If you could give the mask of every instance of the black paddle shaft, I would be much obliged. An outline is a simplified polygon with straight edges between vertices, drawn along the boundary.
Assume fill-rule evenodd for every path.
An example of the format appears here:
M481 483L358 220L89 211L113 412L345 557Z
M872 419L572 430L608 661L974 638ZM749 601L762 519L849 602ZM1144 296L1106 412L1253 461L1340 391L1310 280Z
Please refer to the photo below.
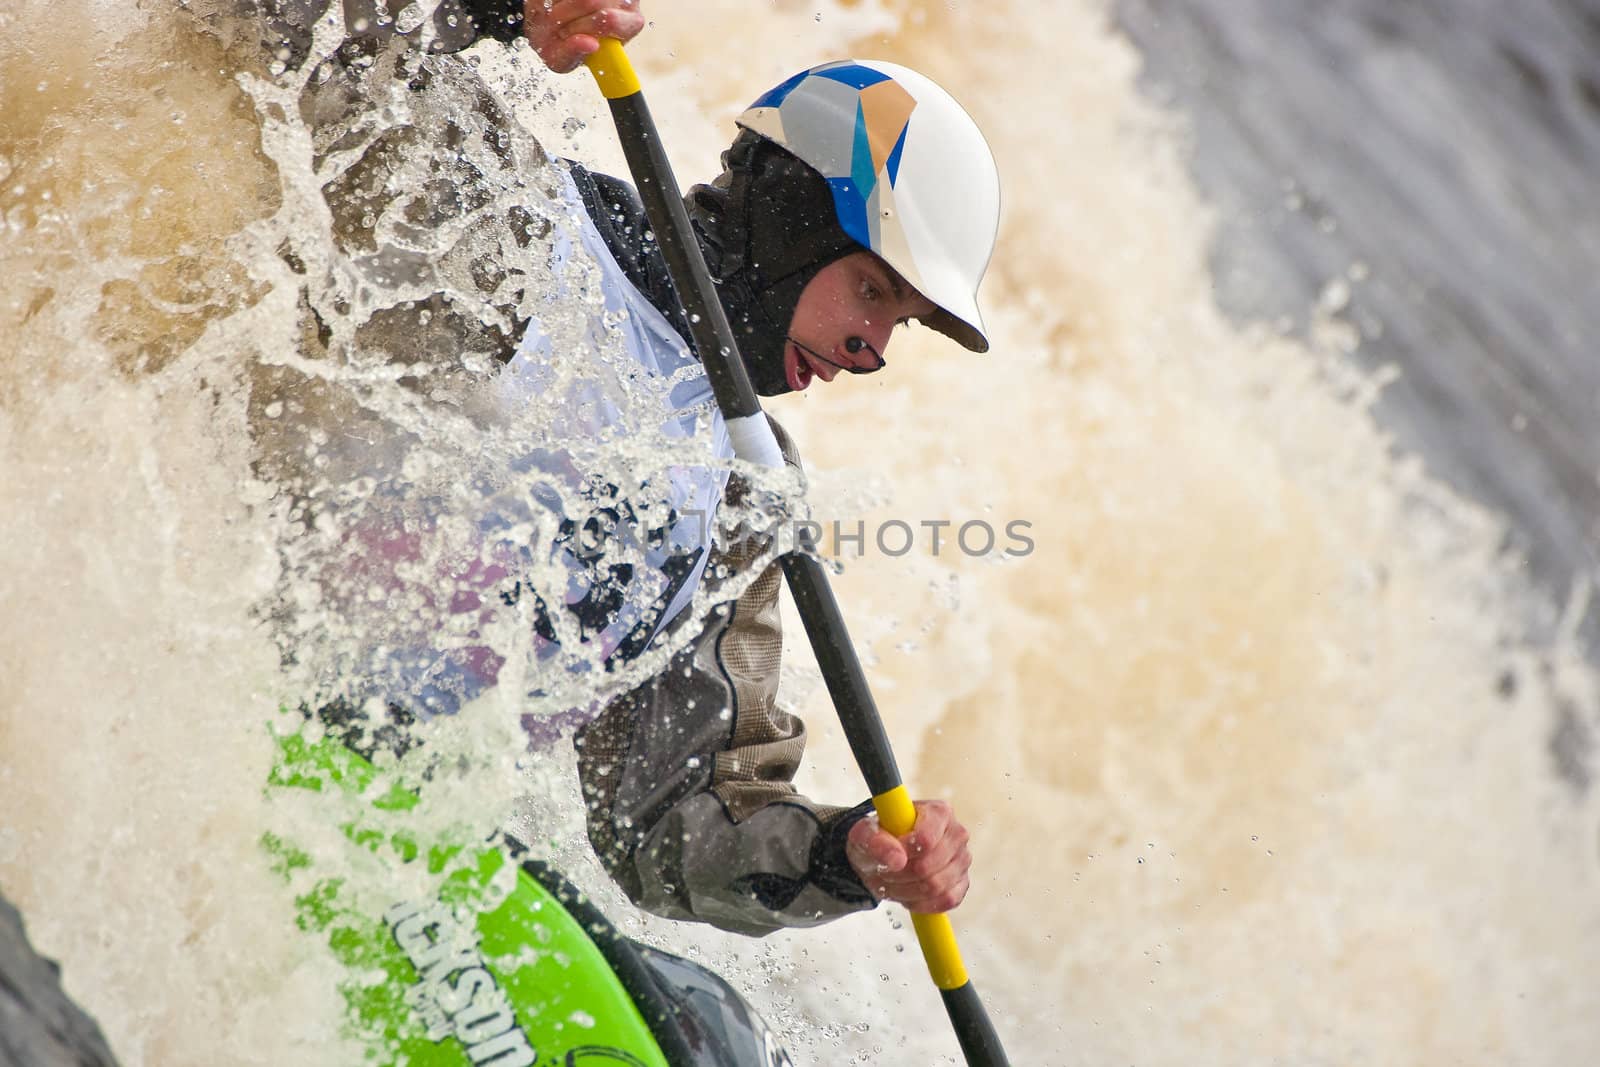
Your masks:
M853 755L873 796L879 796L903 783L880 716L822 563L814 556L797 551L782 556L780 562Z

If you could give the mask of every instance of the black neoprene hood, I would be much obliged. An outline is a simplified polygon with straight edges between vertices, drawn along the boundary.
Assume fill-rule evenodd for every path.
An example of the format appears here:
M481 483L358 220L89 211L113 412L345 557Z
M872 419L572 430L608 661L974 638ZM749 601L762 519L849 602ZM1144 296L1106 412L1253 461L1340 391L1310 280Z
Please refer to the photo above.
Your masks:
M839 227L830 188L819 173L780 147L748 131L743 131L723 157L724 173L710 185L695 186L688 196L688 209L753 384L760 395L771 396L790 391L784 369L784 353L793 316L805 286L827 265L864 248Z

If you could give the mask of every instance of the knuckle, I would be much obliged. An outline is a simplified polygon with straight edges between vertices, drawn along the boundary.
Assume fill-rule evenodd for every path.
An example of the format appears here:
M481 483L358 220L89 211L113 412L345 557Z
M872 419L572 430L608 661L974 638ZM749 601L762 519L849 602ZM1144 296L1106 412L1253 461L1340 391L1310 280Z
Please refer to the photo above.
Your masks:
M968 885L967 880L963 879L953 885L942 890L937 895L941 911L951 910L959 905L964 899Z
M625 10L617 13L615 17L615 23L620 33L625 33L629 35L636 35L645 25L644 16L635 11Z

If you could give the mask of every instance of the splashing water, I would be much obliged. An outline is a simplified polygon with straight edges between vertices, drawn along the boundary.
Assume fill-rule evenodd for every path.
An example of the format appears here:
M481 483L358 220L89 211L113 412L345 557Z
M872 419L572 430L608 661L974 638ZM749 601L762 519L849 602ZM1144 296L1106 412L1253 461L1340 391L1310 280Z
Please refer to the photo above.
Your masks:
M1554 708L1596 706L1595 674L1564 646L1532 647L1522 625L1540 606L1498 554L1500 524L1395 454L1366 414L1376 387L1339 358L1220 318L1203 264L1209 218L1182 175L1173 127L1134 93L1135 56L1091 2L961 11L935 5L741 5L676 5L634 50L683 183L711 172L731 114L764 86L812 62L853 51L918 66L950 88L991 136L1005 182L1006 217L987 295L995 352L978 360L921 331L897 338L889 373L772 405L807 453L815 515L843 530L840 593L915 791L951 795L974 830L975 889L956 917L969 964L1017 1062L1581 1062L1600 1042L1592 999L1600 951L1595 801L1556 784L1543 749ZM262 52L252 21L221 14L23 4L0 16L9 54L0 72L1 297L0 506L0 884L125 1063L344 1063L337 972L313 938L296 936L292 900L257 845L269 825L318 846L327 811L263 792L280 707L348 691L440 625L469 662L495 661L502 682L430 729L429 746L469 755L470 773L429 786L444 829L487 835L511 813L630 931L667 943L731 975L808 1062L957 1062L902 916L881 912L755 943L637 917L588 858L565 750L525 757L520 721L594 700L636 676L542 670L527 604L487 615L451 602L497 562L551 593L562 574L484 550L482 524L541 487L581 511L569 483L516 460L564 431L551 404L506 419L494 385L526 319L536 316L575 375L557 389L603 378L628 428L573 461L634 488L693 452L651 432L663 397L621 376L597 290L581 256L554 270L567 224L548 155L571 155L622 173L591 87L489 46L426 60L380 44L351 47L331 20L286 55ZM832 801L860 795L812 664L792 636L783 692L814 730L807 791ZM977 520L998 531L1022 520L1031 551L969 553L957 530ZM372 540L409 532L401 558L369 574ZM548 536L530 511L495 543ZM894 519L918 534L912 552L878 537ZM1036 42L994 32L997 24L1047 27ZM936 554L924 522L951 524Z

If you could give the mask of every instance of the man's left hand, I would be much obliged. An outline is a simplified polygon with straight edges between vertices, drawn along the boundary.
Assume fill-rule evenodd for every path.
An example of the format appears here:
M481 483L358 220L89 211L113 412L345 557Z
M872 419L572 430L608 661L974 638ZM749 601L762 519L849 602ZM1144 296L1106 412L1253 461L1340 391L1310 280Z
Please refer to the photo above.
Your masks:
M569 73L600 47L600 37L613 37L625 44L644 29L647 20L639 9L638 0L527 0L524 6L524 35L547 66L556 73Z

